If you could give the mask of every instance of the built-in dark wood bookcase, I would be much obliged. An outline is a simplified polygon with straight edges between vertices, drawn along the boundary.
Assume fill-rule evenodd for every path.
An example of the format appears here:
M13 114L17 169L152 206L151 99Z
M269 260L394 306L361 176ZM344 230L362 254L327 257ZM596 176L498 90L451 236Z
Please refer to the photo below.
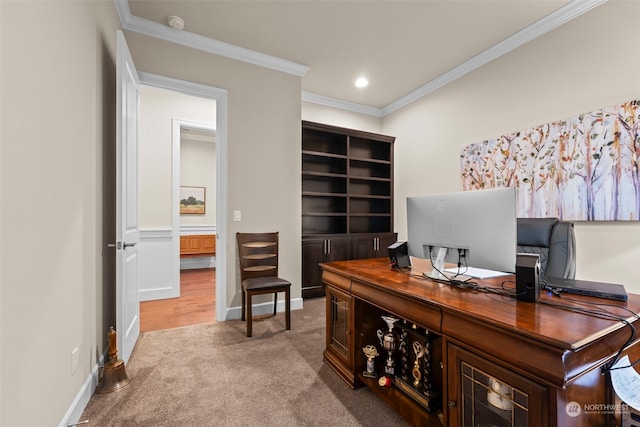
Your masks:
M303 297L307 298L325 295L318 263L328 261L368 257L387 256L386 247L395 241L396 236L393 230L393 151L394 137L311 122L302 121L302 205Z

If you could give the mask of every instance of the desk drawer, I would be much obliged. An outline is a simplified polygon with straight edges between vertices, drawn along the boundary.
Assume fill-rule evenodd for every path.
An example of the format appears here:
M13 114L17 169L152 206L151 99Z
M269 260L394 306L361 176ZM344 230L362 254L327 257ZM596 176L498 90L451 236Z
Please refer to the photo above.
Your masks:
M337 274L329 271L323 270L322 277L322 281L327 284L342 290L349 293L351 292L351 278Z
M352 279L351 286L352 295L408 321L415 323L437 334L441 334L441 309L410 298L406 298L399 295L390 293L380 288L376 288Z

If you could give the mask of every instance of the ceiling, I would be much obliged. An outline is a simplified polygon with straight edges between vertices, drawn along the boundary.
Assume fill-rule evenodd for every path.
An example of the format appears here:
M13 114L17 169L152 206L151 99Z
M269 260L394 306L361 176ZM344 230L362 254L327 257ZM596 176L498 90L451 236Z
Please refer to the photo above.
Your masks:
M571 1L565 0L359 0L341 1L319 0L260 1L230 0L115 0L125 29L141 32L157 32L159 37L187 45L194 43L223 48L225 54L237 50L240 60L264 62L268 68L281 69L302 76L303 99L381 116L445 84L601 4L604 0ZM181 31L167 27L170 15L180 16L186 23ZM364 76L370 81L367 88L358 88L353 84L358 76Z

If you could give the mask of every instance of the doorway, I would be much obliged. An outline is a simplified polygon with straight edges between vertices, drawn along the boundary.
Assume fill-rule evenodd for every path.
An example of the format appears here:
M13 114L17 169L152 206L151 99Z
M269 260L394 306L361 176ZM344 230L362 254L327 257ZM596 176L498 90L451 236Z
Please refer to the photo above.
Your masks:
M170 142L162 142L158 135L150 136L145 151L141 148L141 224L147 239L141 238L141 251L145 262L141 267L141 331L163 329L224 319L225 286L216 286L226 274L225 253L217 253L213 256L198 256L180 260L181 235L211 234L220 245L225 239L219 234L225 229L224 220L218 222L218 212L224 212L226 189L218 177L224 172L226 108L226 91L210 87L144 73L140 73L141 87L141 115L144 115L145 92L162 93L174 98L172 105L182 104L177 110L157 102L153 108L166 116L161 119L150 119L153 132L161 132ZM204 195L202 212L189 215L180 214L180 186L200 187ZM185 107L192 100L199 113L190 115ZM144 117L141 117L141 140L145 140ZM197 166L189 163L189 158L204 161ZM216 153L209 157L203 155L203 150ZM149 157L145 166L145 155ZM150 170L149 176L144 174Z

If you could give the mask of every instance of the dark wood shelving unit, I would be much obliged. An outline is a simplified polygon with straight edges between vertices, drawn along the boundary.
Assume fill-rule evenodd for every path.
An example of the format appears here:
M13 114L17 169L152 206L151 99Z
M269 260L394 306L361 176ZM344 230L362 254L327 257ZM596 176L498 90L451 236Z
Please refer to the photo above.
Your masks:
M302 226L303 278L302 293L304 298L324 296L325 292L321 279L320 262L350 259L387 256L386 247L397 240L393 229L393 149L394 137L311 122L302 121Z

